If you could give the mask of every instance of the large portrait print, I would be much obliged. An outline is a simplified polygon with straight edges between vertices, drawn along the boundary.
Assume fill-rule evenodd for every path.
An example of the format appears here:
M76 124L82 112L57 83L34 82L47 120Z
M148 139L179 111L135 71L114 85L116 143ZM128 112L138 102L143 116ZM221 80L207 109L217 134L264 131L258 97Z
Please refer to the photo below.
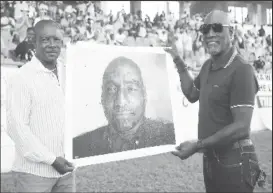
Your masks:
M66 61L66 102L67 114L66 119L67 127L66 156L75 162L79 166L133 158L157 154L167 152L173 150L176 144L176 139L171 98L170 93L170 84L168 76L166 53L161 49L119 47L100 45L96 45L85 43L80 43L68 46Z

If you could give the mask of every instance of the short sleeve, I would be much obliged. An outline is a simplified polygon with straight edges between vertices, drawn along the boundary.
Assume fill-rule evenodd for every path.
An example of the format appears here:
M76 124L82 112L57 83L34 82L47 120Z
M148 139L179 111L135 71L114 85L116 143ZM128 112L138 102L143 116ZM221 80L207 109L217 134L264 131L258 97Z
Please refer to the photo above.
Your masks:
M230 98L231 96L230 102L230 106L231 108L242 107L250 107L254 108L255 98L255 96L258 91L259 87L258 82L254 73L253 69L250 65L244 64L246 65L239 66L236 70L234 75L233 76L231 87L231 91Z

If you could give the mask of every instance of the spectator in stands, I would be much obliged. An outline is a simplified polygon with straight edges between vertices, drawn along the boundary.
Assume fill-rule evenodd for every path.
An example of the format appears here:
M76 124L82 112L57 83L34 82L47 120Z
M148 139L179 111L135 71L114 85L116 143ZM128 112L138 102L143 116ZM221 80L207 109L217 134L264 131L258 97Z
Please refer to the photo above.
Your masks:
M49 12L48 10L49 14L49 17L54 20L56 20L57 12L58 11L57 2L56 1L52 1L49 6L48 8Z
M8 49L6 45L4 43L2 36L1 37L1 59L3 55L5 59L6 58L8 57Z
M76 1L77 4L76 7L78 14L78 16L80 16L84 17L86 14L87 6L85 2L83 1Z
M29 5L28 9L29 7L28 17L33 20L33 23L30 24L33 26L34 20L35 19L37 15L36 8L36 1L31 1L30 3L29 1Z
M115 37L116 42L120 45L123 45L123 43L126 37L125 32L123 28L121 28L117 31L119 32L114 36L111 37Z
M265 31L263 27L263 25L260 26L262 27L258 30L258 34L260 37L264 37L265 35Z
M26 36L27 27L31 27L45 14L47 18L52 19L61 24L64 30L66 42L81 38L80 39L90 40L94 35L95 32L99 30L101 34L96 35L97 37L92 39L104 43L134 46L164 46L168 45L169 38L174 31L179 41L180 51L185 58L195 57L194 62L199 57L195 54L203 47L200 40L196 42L197 32L203 21L202 13L192 17L186 12L176 21L175 21L172 13L165 14L164 12L156 14L153 19L148 16L142 17L143 13L139 11L136 14L132 13L126 14L124 10L119 11L115 16L110 10L110 13L104 13L95 2L87 1L89 2L78 1L75 6L69 5L65 5L62 1L50 2L42 2L39 6L39 13L38 17L35 9L37 3L33 1L29 1L12 3L1 1L1 18L8 18L9 25L5 26L1 26L2 36L9 34L10 38L2 38L5 43L7 49L13 50L19 42L22 42ZM234 43L243 54L248 58L249 53L254 52L260 55L264 55L272 49L272 42L271 37L267 34L261 38L255 26L250 30L244 31L248 28L242 24L236 24ZM194 51L194 56L188 56L189 51ZM178 28L181 28L181 35L177 34ZM121 35L119 29L122 28L124 31ZM124 39L123 44L120 44L122 38ZM14 42L8 44L6 41ZM186 46L184 42L189 41ZM198 39L202 39L201 35ZM191 45L192 49L188 49ZM192 39L188 38L189 35ZM266 36L266 39L262 41Z
M39 12L38 13L39 16L34 20L34 25L40 21L43 20L49 20L53 19L49 16L48 10L49 8L47 7L49 6L44 3L41 3L38 8Z
M265 54L265 64L264 68L266 72L270 72L268 71L272 70L272 53L268 52Z
M270 33L268 36L267 34L266 41L266 42L268 46L272 46L272 39Z
M145 24L143 23L139 23L138 26L138 36L142 38L145 38L147 34L146 27L145 29Z
M20 57L19 58L20 61L30 61L32 58L34 54L35 50L34 44L35 42L35 37L34 28L31 27L27 29L27 35L25 39L20 43L17 46L14 52L16 58Z
M256 61L256 57L255 52L253 52L249 54L249 56L248 61L250 65L254 67L254 61Z
M72 14L70 13L64 12L64 18L63 16L60 22L61 26L65 29L69 27L71 27Z
M86 32L86 26L83 16L78 16L76 22L76 27L78 31L78 33L81 33L79 34L84 35Z
M31 21L29 19L28 15L26 13L22 12L20 14L19 12L15 18L16 23L15 24L15 33L19 36L19 40L20 42L24 40L24 39L27 35L27 29L32 26Z
M13 26L10 18L6 16L2 16L4 17L1 17L1 43L3 40L3 46L4 44L7 49L8 49L11 45L13 37L12 34L13 36L13 27L15 26Z
M259 73L260 72L264 69L265 64L264 57L262 56L258 56L258 60L255 60L254 62L254 66L255 70Z
M254 24L252 30L251 28L251 32L254 36L258 35L258 31L256 25L257 24Z
M95 19L95 6L94 2L89 2L87 5L87 14L91 17L89 18Z

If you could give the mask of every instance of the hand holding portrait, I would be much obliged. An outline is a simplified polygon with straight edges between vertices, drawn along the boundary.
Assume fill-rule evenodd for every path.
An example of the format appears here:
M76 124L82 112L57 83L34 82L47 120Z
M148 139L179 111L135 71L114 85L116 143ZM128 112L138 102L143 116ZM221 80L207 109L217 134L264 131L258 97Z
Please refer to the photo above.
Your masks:
M73 164L66 160L65 158L61 157L57 157L55 161L53 162L52 167L57 170L60 174L64 174L68 172L72 172L74 169L74 168Z
M172 152L173 155L177 156L181 159L183 160L186 159L191 156L195 153L196 153L198 149L197 146L197 142L196 140L194 141L187 141L182 143L178 146L176 148L177 151Z

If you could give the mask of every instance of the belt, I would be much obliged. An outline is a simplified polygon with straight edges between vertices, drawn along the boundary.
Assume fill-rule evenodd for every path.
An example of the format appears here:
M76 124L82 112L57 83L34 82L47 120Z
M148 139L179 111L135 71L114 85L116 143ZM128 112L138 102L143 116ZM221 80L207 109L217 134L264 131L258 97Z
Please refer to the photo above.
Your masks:
M204 149L200 152L207 153L215 151L217 152L217 151L219 152L220 150L220 152L225 149L227 148L230 149L228 148L233 149L238 149L242 147L245 147L253 145L252 141L249 139L244 139L237 141L227 147L223 148L219 147L221 148L205 149Z
M240 140L232 144L231 148L233 149L237 149L241 147L244 147L253 145L252 141L250 140L252 139L244 139Z

